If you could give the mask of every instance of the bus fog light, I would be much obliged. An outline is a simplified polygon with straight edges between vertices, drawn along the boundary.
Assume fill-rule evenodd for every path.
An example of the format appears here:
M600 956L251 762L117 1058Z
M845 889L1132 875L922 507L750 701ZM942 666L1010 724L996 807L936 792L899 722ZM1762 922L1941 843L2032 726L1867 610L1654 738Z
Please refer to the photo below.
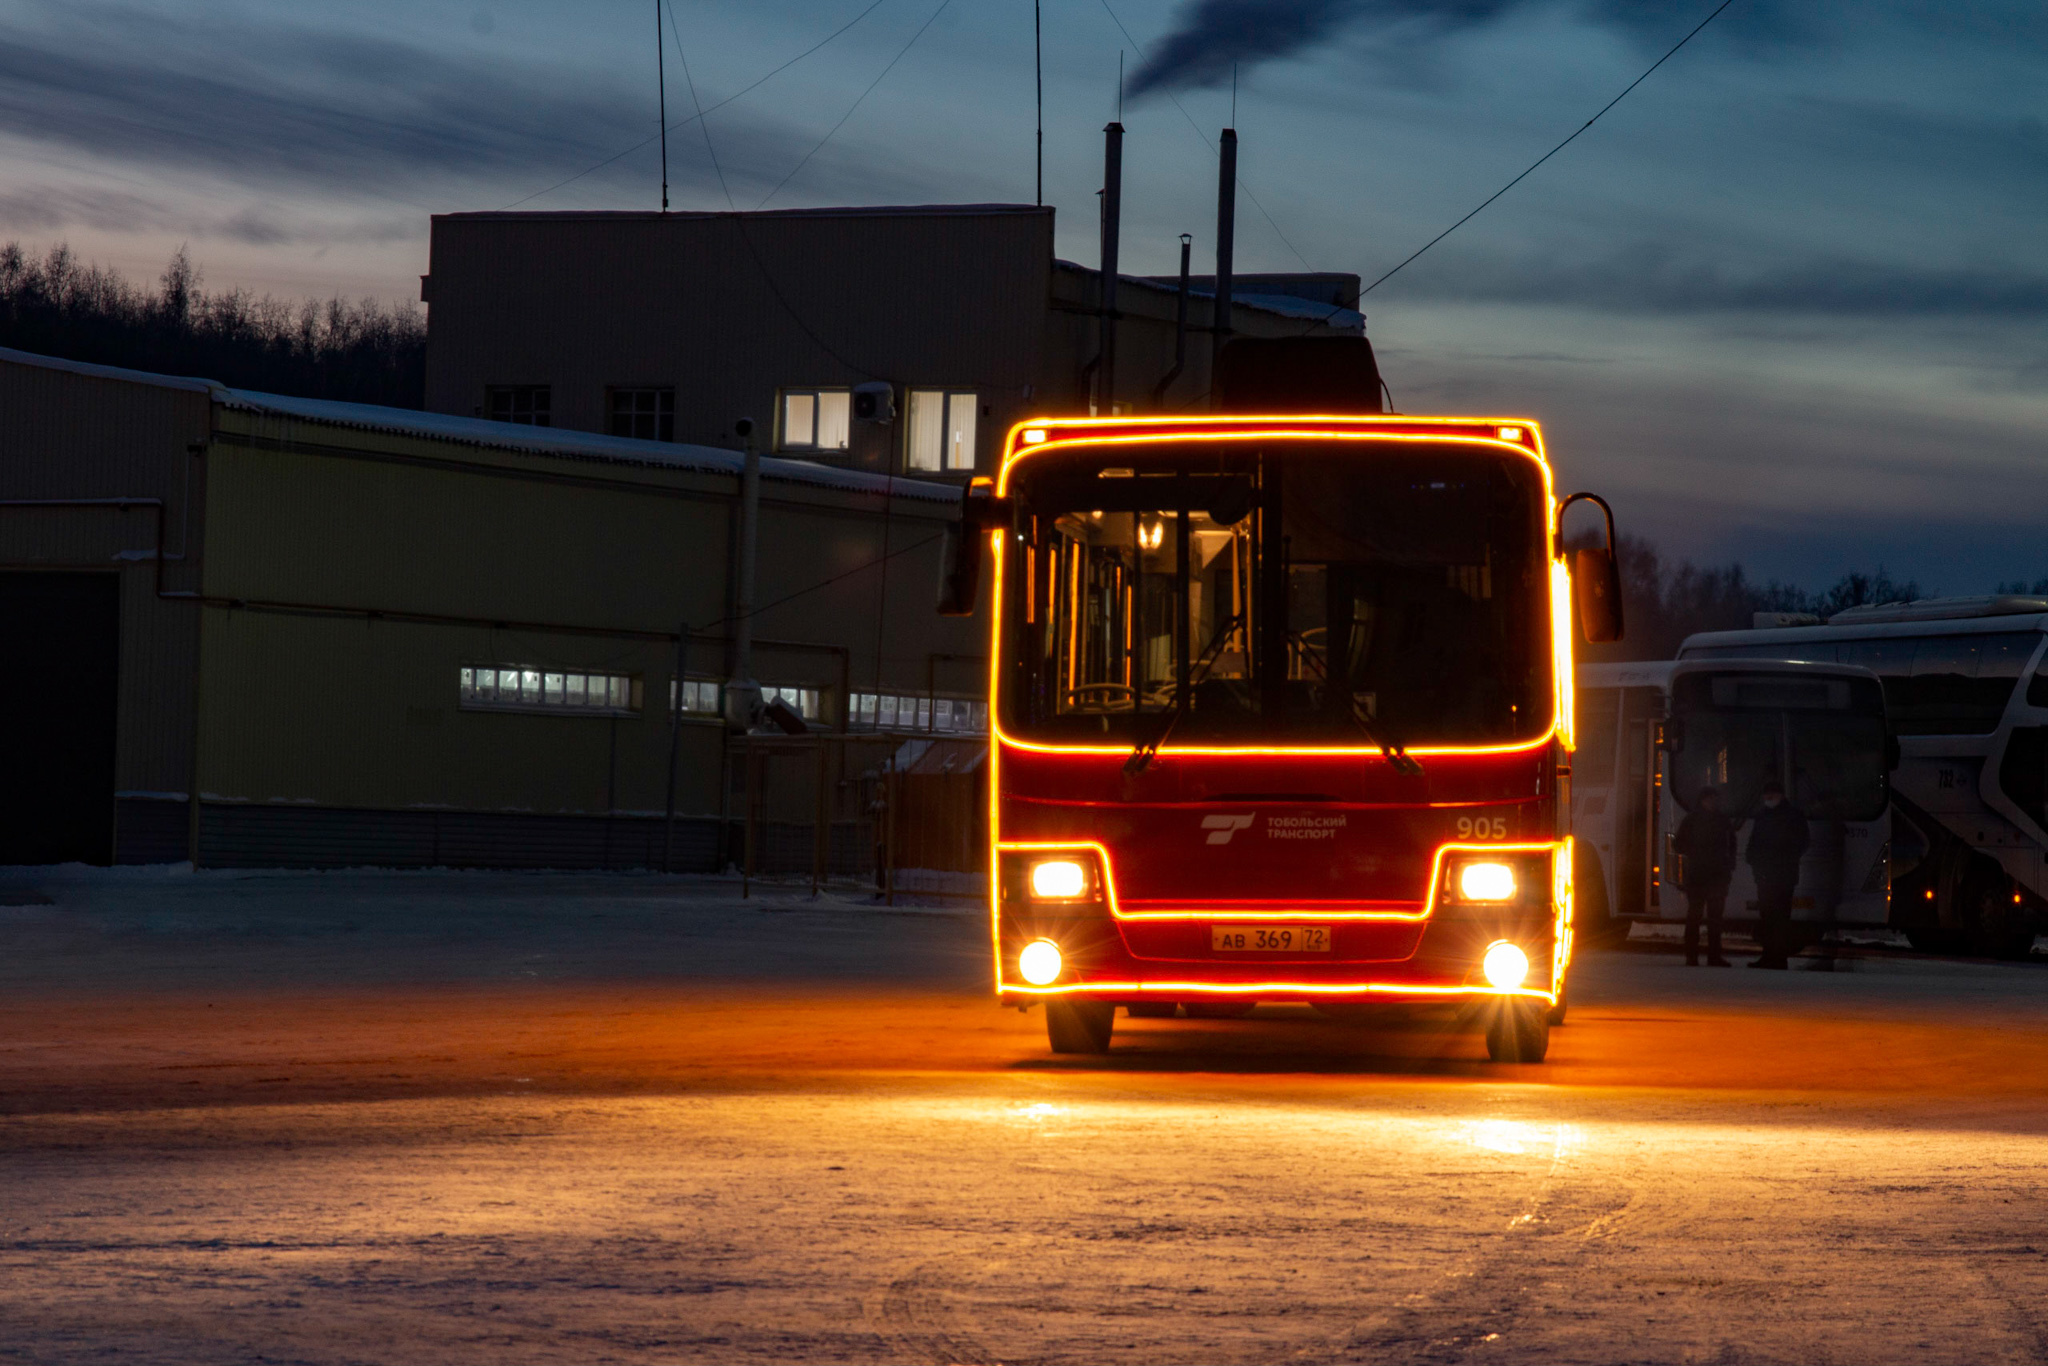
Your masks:
M1460 868L1458 878L1459 892L1463 900L1487 902L1511 900L1516 894L1516 883L1513 869L1509 864L1497 862L1468 862Z
M1035 986L1048 986L1059 978L1063 965L1061 952L1051 940L1039 939L1026 944L1018 955L1018 971L1028 984Z
M1482 972L1489 984L1499 990L1511 990L1521 986L1529 972L1529 960L1522 948L1502 940L1490 946L1485 952L1482 962Z
M1031 887L1035 896L1047 899L1074 899L1083 895L1086 888L1086 874L1082 864L1075 860L1044 860L1031 868Z

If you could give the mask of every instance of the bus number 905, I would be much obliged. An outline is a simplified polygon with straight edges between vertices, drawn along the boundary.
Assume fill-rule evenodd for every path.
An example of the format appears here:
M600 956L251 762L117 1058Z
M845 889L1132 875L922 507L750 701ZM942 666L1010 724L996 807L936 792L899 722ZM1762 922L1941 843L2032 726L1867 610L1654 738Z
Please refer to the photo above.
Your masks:
M1456 837L1463 840L1505 840L1508 836L1508 824L1506 816L1480 817L1460 816L1456 822Z

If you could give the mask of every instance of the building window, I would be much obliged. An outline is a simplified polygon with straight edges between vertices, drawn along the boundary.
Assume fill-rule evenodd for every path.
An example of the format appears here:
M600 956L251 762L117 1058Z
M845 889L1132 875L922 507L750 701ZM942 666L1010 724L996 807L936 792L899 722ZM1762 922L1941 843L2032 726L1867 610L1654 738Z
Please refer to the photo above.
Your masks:
M460 698L463 709L525 711L593 715L636 715L642 704L642 681L629 675L582 671L565 671L525 665L497 665L493 666L462 666L459 671Z
M850 432L851 392L844 389L811 389L807 390L785 390L783 395L780 448L788 450L842 452L848 449Z
M978 397L974 392L914 389L909 392L908 461L911 470L938 472L970 472L975 468Z
M518 386L492 386L487 388L487 411L490 418L495 420L544 427L551 426L551 391L549 386L522 385Z
M722 687L717 681L705 679L685 679L681 711L686 714L715 716L722 714ZM676 703L676 689L675 680L671 679L669 693L669 705L672 710Z
M770 686L764 684L761 688L761 698L763 705L780 699L807 722L816 722L822 719L820 690L813 688Z
M855 693L853 697L853 710L849 727L861 729L931 731L945 733L984 733L987 728L987 702L972 699L893 694Z
M781 699L809 723L822 720L822 695L819 689L762 685L760 691L762 705ZM686 714L715 715L722 714L722 687L717 681L689 679L685 681L683 710ZM669 694L671 708L675 701L675 687L672 679Z
M610 391L609 414L609 434L616 436L670 442L675 441L674 428L675 396L673 387L653 388L614 388Z

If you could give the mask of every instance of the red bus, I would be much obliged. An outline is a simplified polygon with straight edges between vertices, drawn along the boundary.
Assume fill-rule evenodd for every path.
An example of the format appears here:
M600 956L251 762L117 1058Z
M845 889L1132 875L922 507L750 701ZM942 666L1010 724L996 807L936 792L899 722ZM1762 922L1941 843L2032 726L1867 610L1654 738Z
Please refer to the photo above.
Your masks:
M1494 1060L1540 1061L1565 1006L1571 947L1572 569L1578 569L1580 626L1594 640L1619 634L1611 513L1606 550L1563 551L1560 503L1536 423L1523 419L1287 415L1033 420L1010 431L998 477L971 485L948 593L971 607L982 554L992 555L991 918L996 991L1006 1005L1043 1004L1054 1052L1106 1051L1118 1005L1137 1017L1240 1015L1259 1002L1311 1002L1340 1015L1379 1005L1455 1007L1484 1029Z

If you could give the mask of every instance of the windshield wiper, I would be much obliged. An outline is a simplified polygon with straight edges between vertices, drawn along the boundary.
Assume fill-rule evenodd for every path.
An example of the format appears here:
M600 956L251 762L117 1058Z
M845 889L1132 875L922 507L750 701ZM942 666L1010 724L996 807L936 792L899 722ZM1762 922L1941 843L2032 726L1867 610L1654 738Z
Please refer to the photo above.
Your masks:
M1395 771L1410 777L1423 776L1423 766L1406 752L1405 744L1375 720L1369 717L1356 695L1352 693L1347 714L1354 725L1368 740L1379 748L1384 759ZM1332 687L1328 668L1300 635L1291 632L1288 639L1299 649L1301 656L1321 677L1326 688Z
M1190 669L1188 688L1177 691L1174 704L1152 736L1138 742L1122 767L1126 776L1138 774L1151 763L1160 748L1190 705L1195 686L1203 680L1240 620L1240 615L1234 615L1218 626L1216 631Z
M1411 777L1423 776L1422 764L1407 753L1404 743L1366 716L1363 707L1354 695L1351 701L1350 715L1354 724L1366 738L1377 746L1388 764L1398 772Z

